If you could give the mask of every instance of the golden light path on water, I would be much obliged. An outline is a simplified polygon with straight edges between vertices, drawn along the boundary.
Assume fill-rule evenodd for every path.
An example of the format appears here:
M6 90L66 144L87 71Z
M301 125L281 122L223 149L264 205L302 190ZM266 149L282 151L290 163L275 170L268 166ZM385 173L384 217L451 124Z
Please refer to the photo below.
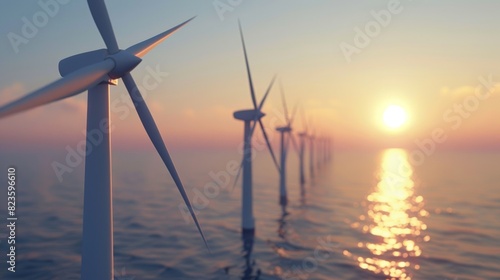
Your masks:
M367 196L367 215L360 215L361 223L354 223L352 227L360 227L364 234L371 235L368 242L359 242L357 247L369 249L368 257L354 257L361 268L377 274L384 274L389 279L411 279L411 270L419 270L418 258L422 253L419 243L430 241L430 237L423 234L427 227L420 218L430 215L424 208L424 198L414 192L413 170L408 160L408 156L405 150L397 149L391 149L383 151L379 176L379 181L373 192ZM353 257L351 253L344 251L345 255Z

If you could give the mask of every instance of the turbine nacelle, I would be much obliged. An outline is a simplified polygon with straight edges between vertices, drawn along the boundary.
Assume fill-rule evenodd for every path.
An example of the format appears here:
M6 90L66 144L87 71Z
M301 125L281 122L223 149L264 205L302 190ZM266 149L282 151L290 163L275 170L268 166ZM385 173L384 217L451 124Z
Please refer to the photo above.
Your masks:
M100 49L75 55L64 59L59 62L59 71L61 76L64 77L81 69L107 59L111 59L115 65L113 69L108 74L111 84L118 84L115 80L122 77L134 69L142 60L142 59L129 52L126 50L121 50L115 54L109 55L107 49ZM109 82L104 79L103 82Z
M243 110L237 111L233 113L234 118L239 120L246 121L257 121L266 115L264 113L258 110L254 109L249 109L251 110Z
M282 127L277 127L276 130L280 132L291 132L292 130L293 129L289 126L286 126Z
M108 55L108 50L104 49L97 50L86 52L71 56L61 60L58 65L60 76L64 77L80 69L94 64L103 61Z

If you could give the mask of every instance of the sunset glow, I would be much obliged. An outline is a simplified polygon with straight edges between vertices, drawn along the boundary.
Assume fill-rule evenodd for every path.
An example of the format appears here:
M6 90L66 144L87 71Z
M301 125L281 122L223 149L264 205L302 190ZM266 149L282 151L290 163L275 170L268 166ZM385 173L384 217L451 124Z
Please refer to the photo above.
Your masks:
M391 129L397 129L403 126L407 121L407 114L405 110L401 107L396 105L392 105L388 107L384 110L383 117L383 121L385 126Z
M183 2L152 0L147 6L133 2L126 8L147 15L141 22L118 21L115 26L121 49L162 32L196 15L200 15L147 55L134 76L146 97L148 105L165 140L174 148L227 148L237 150L241 140L241 127L232 117L232 111L246 108L248 104L248 83L237 23L239 18L245 31L255 89L260 99L275 73L283 84L291 107L296 103L318 133L335 134L337 149L412 147L415 139L429 138L435 128L443 129L448 136L446 147L499 148L500 131L495 129L500 103L494 65L500 40L487 34L495 34L497 3L493 2L481 6L481 17L474 21L480 31L467 33L468 17L452 16L444 25L441 12L455 2L440 2L431 14L424 3L401 6L407 20L382 26L380 34L370 33L371 27L381 24L372 16L371 9L377 12L387 8L385 3L358 5L343 3L340 10L337 3L328 1L314 6L314 15L326 21L312 21L307 17L296 17L297 12L312 8L299 0L284 6L279 2L231 6L221 10L214 8L212 2L195 6ZM60 6L59 16L50 17L50 22L36 27L38 34L22 34L27 25L19 19L26 17L33 24L33 17L40 8L36 2L24 1L10 5L5 9L6 24L1 27L2 34L15 34L27 39L10 41L7 36L1 41L3 65L16 65L16 68L5 68L0 78L0 105L6 104L60 78L57 65L59 61L74 54L98 49L104 46L90 15L85 1ZM0 129L10 132L2 135L2 146L20 150L48 147L63 150L66 145L75 146L82 137L87 107L86 92L0 122ZM113 146L125 149L150 149L149 143L122 83L112 87L111 110L114 131ZM278 86L271 89L266 106L264 124L272 132L282 108ZM467 52L483 55L488 59L479 59L455 48L465 42ZM108 1L109 11L124 9L120 2ZM260 18L264 6L268 13L280 14L278 18ZM358 12L360 17L349 18L340 24L335 20ZM73 35L82 25L89 28L77 36ZM305 128L298 114L297 131ZM274 145L278 145L278 136L270 133ZM469 2L464 9L469 10L475 5ZM164 11L177 11L165 17ZM346 57L345 45L351 46ZM477 46L471 42L485 42Z

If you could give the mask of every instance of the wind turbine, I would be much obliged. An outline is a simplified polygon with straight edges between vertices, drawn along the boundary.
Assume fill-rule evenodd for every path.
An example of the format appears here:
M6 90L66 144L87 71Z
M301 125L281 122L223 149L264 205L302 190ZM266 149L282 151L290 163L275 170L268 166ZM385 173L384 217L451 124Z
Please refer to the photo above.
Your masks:
M188 208L195 223L205 243L206 241L190 202L153 118L130 72L141 62L141 58L165 39L192 19L186 21L158 35L130 47L125 50L119 49L104 0L88 0L88 5L96 25L107 48L74 55L59 62L59 71L62 78L23 97L0 108L0 118L2 118L75 95L88 90L87 129L87 138L92 130L99 130L103 132L103 139L86 155L85 162L82 256L81 280L114 279L112 184L110 143L111 133L109 125L110 105L109 101L110 85L116 85L118 77L122 79L133 101L140 119L146 131L168 170Z
M276 129L280 134L280 201L280 206L286 206L288 201L287 197L286 176L286 162L288 150L290 139L295 147L296 147L292 132L292 126L294 119L297 106L295 106L291 117L289 115L285 97L282 84L280 84L280 88L283 106L283 112L285 116L286 126L277 127Z
M324 164L328 163L328 159L330 140L330 136L325 136L323 139L323 159L322 157Z
M328 138L327 147L327 161L331 161L332 157L332 150L334 147L334 137L329 136L331 137Z
M259 124L265 139L268 148L275 164L278 170L280 169L278 165L271 145L261 119L265 115L261 110L274 83L275 78L273 78L264 95L259 104L257 104L247 53L241 25L239 21L239 29L245 60L251 96L254 109L243 110L237 111L233 113L234 118L238 120L244 121L244 144L243 159L236 177L235 182L238 180L241 169L242 171L242 234L244 238L255 235L255 221L253 213L252 171L252 149L251 144L252 140L252 136L257 124Z
M315 133L314 128L312 133L308 135L309 145L309 151L310 149L309 156L309 161L310 177L313 178L315 173L315 160L314 158L316 150L315 149L315 142L316 136L315 138Z
M323 167L324 151L324 136L323 132L320 132L318 136L317 135L315 143L316 145L316 151L317 153L316 158L316 163L317 169L321 169Z
M303 187L305 183L305 158L306 142L308 138L308 125L305 118L303 109L302 111L301 109L302 115L302 119L303 131L299 132L298 135L300 140L299 141L299 166L300 182L302 189L302 194L304 194L305 189L304 191Z
M305 132L306 131L298 133L299 139L299 166L300 180L300 184L303 185L305 184L305 169L304 171L305 166L304 162L305 154L305 142L307 137L307 133Z

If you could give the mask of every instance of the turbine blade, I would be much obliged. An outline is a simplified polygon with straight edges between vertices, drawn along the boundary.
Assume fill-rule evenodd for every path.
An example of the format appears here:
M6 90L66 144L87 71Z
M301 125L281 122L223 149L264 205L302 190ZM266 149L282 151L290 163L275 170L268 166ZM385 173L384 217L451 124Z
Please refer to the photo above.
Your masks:
M240 34L241 39L243 48L246 66L249 83L250 90L251 94L252 101L255 109L257 109L257 103L254 88L248 59L245 42L244 40L243 33L240 21L238 21Z
M209 249L208 245L195 213L175 167L154 120L137 86L130 73L127 73L122 79L133 101L140 119L148 135L163 161L176 185L187 207L206 246Z
M301 112L302 126L303 126L302 128L307 135L308 132L308 126L305 114L305 111L303 106L301 106Z
M261 111L263 106L266 99L269 94L272 87L276 78L276 75L275 75L272 80L266 91L264 96L260 103L258 108L256 109L259 111ZM253 121L253 124L250 131L250 134L252 137L257 124L258 118L257 114Z
M0 108L0 118L6 117L30 109L59 100L68 97L78 94L96 85L108 77L109 80L108 73L116 66L112 59L107 59L100 62L83 68L74 72L27 95Z
M297 143L295 139L295 135L293 133L289 133L289 138L291 139L292 145L295 151L298 155L300 154Z
M276 74L271 81L271 82L268 87L266 91L264 96L259 105L258 109L260 112L269 94L276 79Z
M276 75L275 75L272 80L266 91L264 96L260 103L258 108L256 109L259 111L261 111L266 99L269 94L272 87L275 81L276 77ZM258 118L257 114L255 119L254 117L253 124L252 128L251 126L250 135L252 136L255 130L257 124Z
M287 123L287 125L290 125L290 118L287 105L285 96L282 82L280 80L280 91L282 100L283 110L285 117L285 119Z
M305 119L306 123L306 130L307 136L310 136L309 133L310 135L310 131L308 131L312 128L310 127L311 125L311 120L310 115L308 119L306 115Z
M257 119L254 119L253 124L251 128L250 133L251 137L252 137L254 132L257 125L257 121L258 123Z
M261 128L266 141L266 143L272 157L274 163L278 170L279 173L280 169L280 168L273 150L271 145L270 144L267 134L261 121L260 120L258 121L254 121L254 123L251 129L250 135L253 135L253 133L256 127L257 123L260 123ZM241 162L236 176L233 185L233 191L235 187L241 174L244 162L244 157Z
M233 188L233 190L235 186L238 181L240 175L243 167L244 161L244 156L241 162L236 176L234 181ZM253 121L252 128L251 126L250 133L250 137L252 137L254 132L257 125L257 119L256 117Z
M172 34L182 27L195 18L196 17L192 17L184 22L164 32L132 46L127 49L127 51L128 51L136 56L141 58L154 48L161 43Z
M118 53L119 49L112 26L106 6L103 0L88 0L88 5L93 18L96 25L107 47L109 53L111 54Z
M296 113L298 107L298 103L297 102L294 106L293 111L292 109L292 114L288 125L291 127L295 119Z
M291 133L287 133L285 143L284 152L285 150L285 155L289 154L288 153L288 150L290 145L291 135L292 135Z
M265 129L263 124L261 120L259 118L258 122L260 126L264 137L266 141L266 144L271 155L274 163L278 171L279 173L280 171L280 167L277 160L274 152L271 145Z
M244 159L244 157L241 162L236 176L233 184L232 190L234 190L237 183L241 174L242 168L243 170Z

